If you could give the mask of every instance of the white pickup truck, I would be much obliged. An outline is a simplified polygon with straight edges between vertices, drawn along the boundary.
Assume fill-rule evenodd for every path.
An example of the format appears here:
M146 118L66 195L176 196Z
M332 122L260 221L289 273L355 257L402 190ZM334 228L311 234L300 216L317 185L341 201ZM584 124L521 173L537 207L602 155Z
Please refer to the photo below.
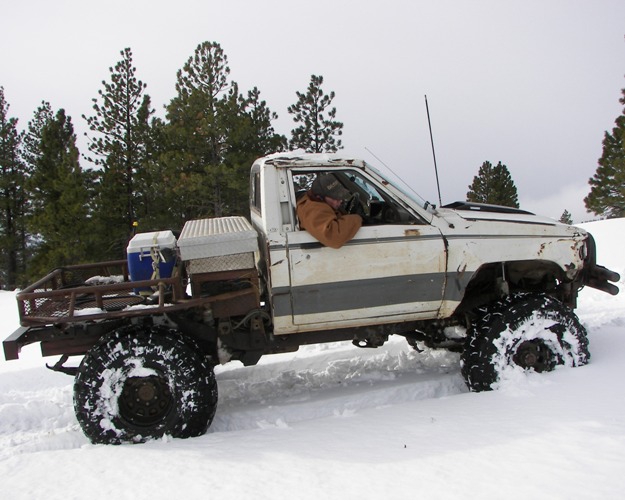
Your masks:
M52 369L75 375L74 396L76 415L86 435L95 443L141 442L162 436L189 437L205 433L217 408L217 386L212 367L234 360L253 366L265 354L293 351L306 344L351 340L357 347L372 348L382 346L391 334L403 336L411 346L461 350L461 371L470 390L489 390L507 368L548 371L559 365L578 366L589 362L587 334L574 313L578 290L587 285L616 295L619 275L596 264L594 239L586 231L517 209L460 202L437 208L408 193L362 160L325 155L276 154L257 160L250 169L250 220L239 216L188 221L178 236L168 231L138 234L130 241L127 260L60 268L16 295L22 327L4 341L5 359L18 359L21 346L40 341L43 356L61 355ZM349 192L357 194L366 220L353 239L339 249L326 248L299 226L295 204L319 174L331 173ZM64 366L70 356L83 356L78 367Z

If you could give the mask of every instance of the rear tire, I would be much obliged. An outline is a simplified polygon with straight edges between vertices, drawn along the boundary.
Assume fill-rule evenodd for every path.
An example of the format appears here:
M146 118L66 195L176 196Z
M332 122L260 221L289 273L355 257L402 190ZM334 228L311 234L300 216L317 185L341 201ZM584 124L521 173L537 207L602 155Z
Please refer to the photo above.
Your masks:
M185 339L164 327L147 328L133 326L120 329L106 336L86 354L78 369L74 385L74 405L77 418L86 436L94 443L112 444L138 443L168 435L180 438L199 436L205 433L215 414L217 402L217 385L212 368L194 342L190 339Z
M473 391L493 390L507 370L519 370L541 372L552 371L557 365L580 366L588 363L590 356L586 331L573 311L552 297L542 294L528 294L523 293L511 295L493 305L483 308L478 319L469 330L464 351L461 358L461 371L469 388Z

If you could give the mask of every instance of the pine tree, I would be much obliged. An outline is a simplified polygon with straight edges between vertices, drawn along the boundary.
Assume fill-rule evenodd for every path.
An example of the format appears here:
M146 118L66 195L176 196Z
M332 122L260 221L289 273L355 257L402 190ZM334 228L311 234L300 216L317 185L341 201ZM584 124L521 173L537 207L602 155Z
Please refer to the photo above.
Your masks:
M271 122L279 118L277 113L271 111L267 106L266 102L260 98L260 92L255 86L248 94L245 103L245 115L249 122L248 132L249 142L246 142L246 149L256 156L263 156L270 153L283 151L287 149L287 139L282 135L276 133Z
M102 81L103 89L98 91L100 100L93 98L93 107L94 115L89 117L83 116L94 135L90 139L89 148L94 157L89 159L96 165L97 180L96 219L111 241L106 257L117 258L121 257L126 244L133 231L133 224L138 217L144 215L146 209L141 205L145 195L140 191L146 187L145 169L150 130L149 120L154 111L151 107L150 96L144 93L147 85L135 76L136 70L133 64L131 48L126 48L120 52L122 59L110 70L110 82Z
M214 42L205 42L198 45L195 51L177 75L177 95L167 107L167 123L163 129L165 149L160 161L166 192L165 200L176 200L170 213L172 224L181 224L190 218L242 213L247 210L247 199L249 168L254 158L285 147L286 139L276 134L270 122L277 117L260 98L260 92L255 88L245 97L240 93L237 83L231 80L227 57L220 45Z
M25 131L23 141L22 156L25 166L27 174L27 179L25 184L25 188L27 195L27 199L32 200L33 197L31 192L33 189L32 175L37 169L41 161L42 154L41 150L42 136L44 128L48 123L54 119L54 114L49 103L43 100L35 112L32 120L28 122L27 130ZM28 263L32 262L32 257L39 243L37 235L33 238L30 230L30 226L33 214L33 204L30 200L26 205L26 210L25 214L28 231L27 260ZM36 272L29 269L30 265L25 268L25 276L38 278L42 276L34 276Z
M333 91L326 95L321 87L323 83L323 77L311 75L311 80L306 93L295 92L298 99L296 103L288 107L288 112L293 115L294 122L303 124L291 131L290 149L296 149L301 148L308 152L318 153L323 152L335 152L343 146L340 138L342 134L343 123L336 121L336 108L329 109L335 96Z
M153 118L150 123L150 127L146 139L146 148L145 165L135 179L137 202L139 211L134 230L141 232L154 231L169 228L175 229L179 228L179 224L172 225L172 212L176 211L178 200L174 197L165 201L165 197L169 191L170 182L167 177L167 173L162 158L170 148L166 131L167 126L161 118Z
M222 199L224 203L224 213L244 215L248 213L249 205L248 191L249 187L249 170L251 165L256 158L272 153L285 150L287 145L287 138L276 133L271 122L277 118L277 114L268 109L266 102L260 98L260 92L256 87L249 91L245 99L239 94L237 84L233 83L228 95L228 99L222 108L223 118L227 138L225 144L222 166L218 169L224 182L222 186Z
M590 193L584 200L587 210L603 217L612 218L625 217L625 108L622 114L615 120L616 126L612 129L612 133L605 132L603 143L603 151L595 175L588 180L591 187ZM618 102L625 105L625 87Z
M79 157L73 125L63 109L60 109L54 117L45 122L41 122L39 150L34 160L32 173L28 183L32 207L32 213L29 218L29 227L38 243L28 269L31 278L39 277L56 267L84 262L89 258L89 246L92 231L88 224L88 191L86 185L86 176L79 165ZM31 133L38 126L31 122ZM35 115L39 118L43 118L44 114ZM33 153L35 144L30 146Z
M167 143L167 151L161 158L166 182L165 186L168 192L167 200L179 200L173 207L172 214L180 225L187 219L213 215L221 215L222 211L221 189L223 180L217 171L223 157L225 141L225 132L220 113L230 87L228 60L220 45L213 42L204 42L196 47L194 54L177 73L176 96L167 107L167 117L168 123L165 130Z
M41 149L42 133L45 126L54 118L54 114L49 103L43 100L41 104L34 113L33 119L28 124L27 130L24 136L23 145L22 157L30 173L35 168L41 156Z
M17 129L18 119L8 117L9 104L5 101L4 88L0 86L0 255L2 263L0 270L0 288L14 289L20 282L25 267L26 241L25 216L27 201L26 193L24 188L27 177L26 168L21 159L20 151L23 135Z
M565 209L560 218L559 221L560 222L564 224L572 225L573 224L573 220L570 213Z
M494 168L490 162L485 161L480 168L477 176L475 176L467 194L467 201L519 208L517 189L506 166L499 162Z

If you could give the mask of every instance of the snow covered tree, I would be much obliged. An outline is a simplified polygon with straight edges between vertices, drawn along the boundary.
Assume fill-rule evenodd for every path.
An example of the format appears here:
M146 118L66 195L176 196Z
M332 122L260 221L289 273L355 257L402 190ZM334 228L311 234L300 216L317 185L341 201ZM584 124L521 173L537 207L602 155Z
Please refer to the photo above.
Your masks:
M480 168L477 176L475 176L467 194L468 201L498 205L519 208L517 189L506 166L499 162L494 168L490 162L485 161Z
M55 267L83 262L87 259L92 230L88 225L88 204L89 196L86 184L87 177L80 167L76 138L70 117L66 116L65 111L61 108L54 117L45 122L31 122L31 132L41 125L39 151L34 160L31 176L28 182L32 213L29 218L29 227L37 242L27 271L32 278L40 277ZM43 119L46 111L35 116Z
M9 105L5 99L4 88L0 86L0 256L2 263L0 270L0 288L13 289L19 284L20 276L24 269L26 246L25 216L27 200L25 189L27 174L25 166L21 159L20 151L23 135L17 129L18 120L8 116Z
M622 114L615 120L616 126L612 129L612 133L605 132L603 143L603 150L602 155L598 162L598 166L594 176L588 180L591 187L589 195L584 200L587 210L603 217L612 218L625 217L625 108ZM625 87L618 102L625 105Z
M565 209L560 218L559 221L560 222L564 224L572 225L573 224L573 220L570 213Z
M98 167L95 171L97 175L95 219L105 229L111 241L107 257L120 257L133 230L133 224L138 216L142 215L143 190L147 184L144 174L150 130L149 120L153 112L149 95L145 94L146 84L137 78L130 47L120 51L122 58L110 71L110 81L102 81L103 89L98 91L99 99L93 98L93 107L94 115L89 117L83 115L93 135L89 137L89 149L94 156L90 160Z
M335 152L343 146L339 138L342 134L343 123L336 121L336 107L330 107L335 96L333 91L326 95L321 87L323 83L323 76L311 75L311 80L306 93L295 92L298 99L296 103L288 107L288 112L293 115L294 122L302 124L291 131L290 149L296 149L301 148L308 152L318 153L323 152Z

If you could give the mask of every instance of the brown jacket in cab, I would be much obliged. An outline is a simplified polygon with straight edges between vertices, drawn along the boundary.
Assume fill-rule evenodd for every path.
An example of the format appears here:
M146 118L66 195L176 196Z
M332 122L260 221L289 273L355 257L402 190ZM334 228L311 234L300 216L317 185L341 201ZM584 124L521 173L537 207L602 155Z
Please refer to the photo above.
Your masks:
M344 215L336 211L323 201L316 201L312 199L308 193L301 197L297 203L297 213L300 223L300 227L304 229L321 242L325 246L337 249L353 238L362 225L362 219L359 215L351 214Z

